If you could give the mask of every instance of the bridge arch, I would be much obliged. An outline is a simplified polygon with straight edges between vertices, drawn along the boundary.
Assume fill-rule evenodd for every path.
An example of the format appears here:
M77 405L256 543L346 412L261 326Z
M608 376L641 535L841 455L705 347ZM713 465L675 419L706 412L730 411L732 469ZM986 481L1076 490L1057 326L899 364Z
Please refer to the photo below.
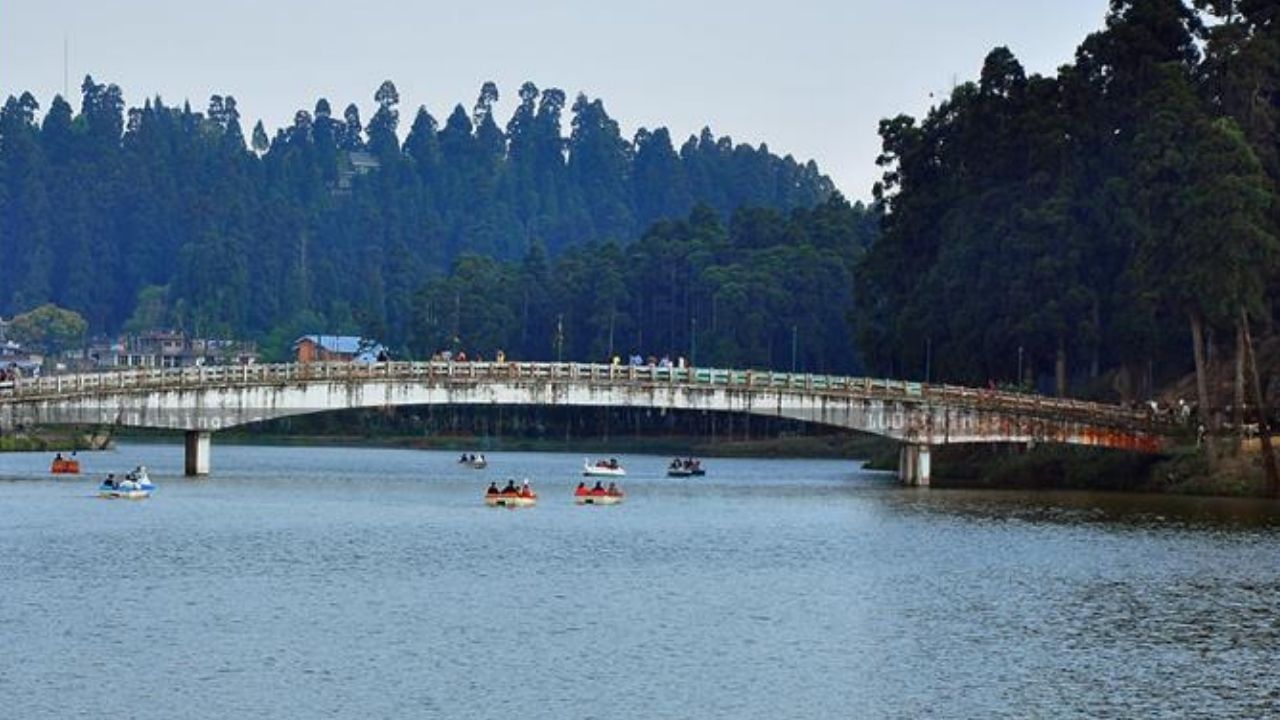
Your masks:
M1160 448L1160 434L1145 415L1113 406L889 380L747 370L641 367L552 363L383 363L372 365L321 363L148 370L61 376L19 382L0 389L0 426L76 424L174 429L188 432L188 471L207 472L208 434L249 423L340 409L443 405L507 405L650 408L670 410L727 412L792 420L884 436L916 449L949 443L1032 442L1069 443L1154 452ZM927 480L927 449L923 469Z

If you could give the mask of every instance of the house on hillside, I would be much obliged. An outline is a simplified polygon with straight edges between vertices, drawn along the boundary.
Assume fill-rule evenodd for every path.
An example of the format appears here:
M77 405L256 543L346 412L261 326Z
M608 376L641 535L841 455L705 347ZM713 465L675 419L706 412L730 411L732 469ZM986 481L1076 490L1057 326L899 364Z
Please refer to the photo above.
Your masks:
M106 339L95 341L85 350L69 351L62 356L70 367L80 369L122 368L126 367L149 368L170 368L255 363L258 358L255 344L245 341L191 337L180 331L155 330L112 340Z
M337 362L351 362L370 363L387 360L388 354L386 348L376 341L356 336L322 335L306 335L297 339L293 345L297 362L303 363L332 361Z
M354 177L367 175L380 167L380 161L371 153L364 151L349 151L344 156L340 156L336 179L336 186L331 190L336 194L345 194L350 192Z
M38 375L44 359L41 354L29 351L15 341L0 340L0 369L7 372L18 371L21 376Z

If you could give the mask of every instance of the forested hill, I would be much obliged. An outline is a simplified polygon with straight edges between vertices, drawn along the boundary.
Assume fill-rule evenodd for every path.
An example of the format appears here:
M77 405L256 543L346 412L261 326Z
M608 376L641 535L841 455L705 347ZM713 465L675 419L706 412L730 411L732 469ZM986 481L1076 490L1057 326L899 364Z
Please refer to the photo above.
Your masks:
M203 113L153 100L126 110L120 88L85 77L79 113L59 96L44 111L29 93L9 98L0 113L0 315L8 316L50 301L82 313L92 333L117 332L133 315L135 323L162 322L205 335L263 336L287 328L375 333L399 347L411 342L415 295L465 255L519 261L535 246L552 258L585 242L632 241L659 219L684 217L699 203L715 209L723 221L741 205L785 210L817 206L833 194L833 185L816 167L704 132L675 148L667 129L643 130L627 141L600 101L580 96L567 108L565 92L524 84L514 113L503 127L493 113L499 89L487 82L470 111L458 105L441 124L423 108L402 124L396 87L388 81L375 91L376 109L365 126L354 103L339 116L324 98L270 138L260 122L245 134L233 96L213 96Z
M1151 381L1180 376L1194 362L1200 372L1200 401L1207 407L1206 368L1215 358L1235 356L1244 312L1261 331L1272 322L1280 295L1276 237L1280 213L1280 4L1257 1L1112 0L1104 28L1083 39L1072 62L1052 76L1027 75L1012 53L1000 47L989 54L976 82L964 83L920 121L904 116L882 122L884 180L877 195L887 204L884 232L858 270L860 342L873 371L970 383L1041 378L1082 389L1107 368L1119 369L1140 396Z

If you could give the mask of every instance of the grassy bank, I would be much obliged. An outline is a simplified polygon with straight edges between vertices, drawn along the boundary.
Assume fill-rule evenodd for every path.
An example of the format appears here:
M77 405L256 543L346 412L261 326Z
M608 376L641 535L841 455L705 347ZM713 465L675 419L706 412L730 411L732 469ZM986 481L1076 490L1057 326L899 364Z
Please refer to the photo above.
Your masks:
M60 452L104 449L110 445L110 438L93 432L72 428L42 429L10 434L0 435L0 452Z

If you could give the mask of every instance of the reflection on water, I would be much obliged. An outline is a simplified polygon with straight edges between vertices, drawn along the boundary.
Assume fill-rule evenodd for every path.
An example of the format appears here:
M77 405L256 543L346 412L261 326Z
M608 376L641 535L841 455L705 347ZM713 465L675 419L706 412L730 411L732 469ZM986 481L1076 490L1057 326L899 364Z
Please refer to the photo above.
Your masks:
M666 479L666 458L628 456L627 503L617 507L577 507L570 502L581 455L490 453L488 471L460 468L453 454L390 450L215 447L213 479L182 480L180 445L127 445L117 452L82 456L88 473L118 472L145 461L161 486L154 499L133 503L96 500L93 479L50 480L45 455L0 455L0 526L0 696L12 717L512 717L689 718L1266 716L1280 714L1280 688L1270 668L1280 653L1280 508L1272 502L1088 494L915 490L843 461L712 460L706 479ZM485 509L479 495L490 480L529 476L542 496L536 509Z

